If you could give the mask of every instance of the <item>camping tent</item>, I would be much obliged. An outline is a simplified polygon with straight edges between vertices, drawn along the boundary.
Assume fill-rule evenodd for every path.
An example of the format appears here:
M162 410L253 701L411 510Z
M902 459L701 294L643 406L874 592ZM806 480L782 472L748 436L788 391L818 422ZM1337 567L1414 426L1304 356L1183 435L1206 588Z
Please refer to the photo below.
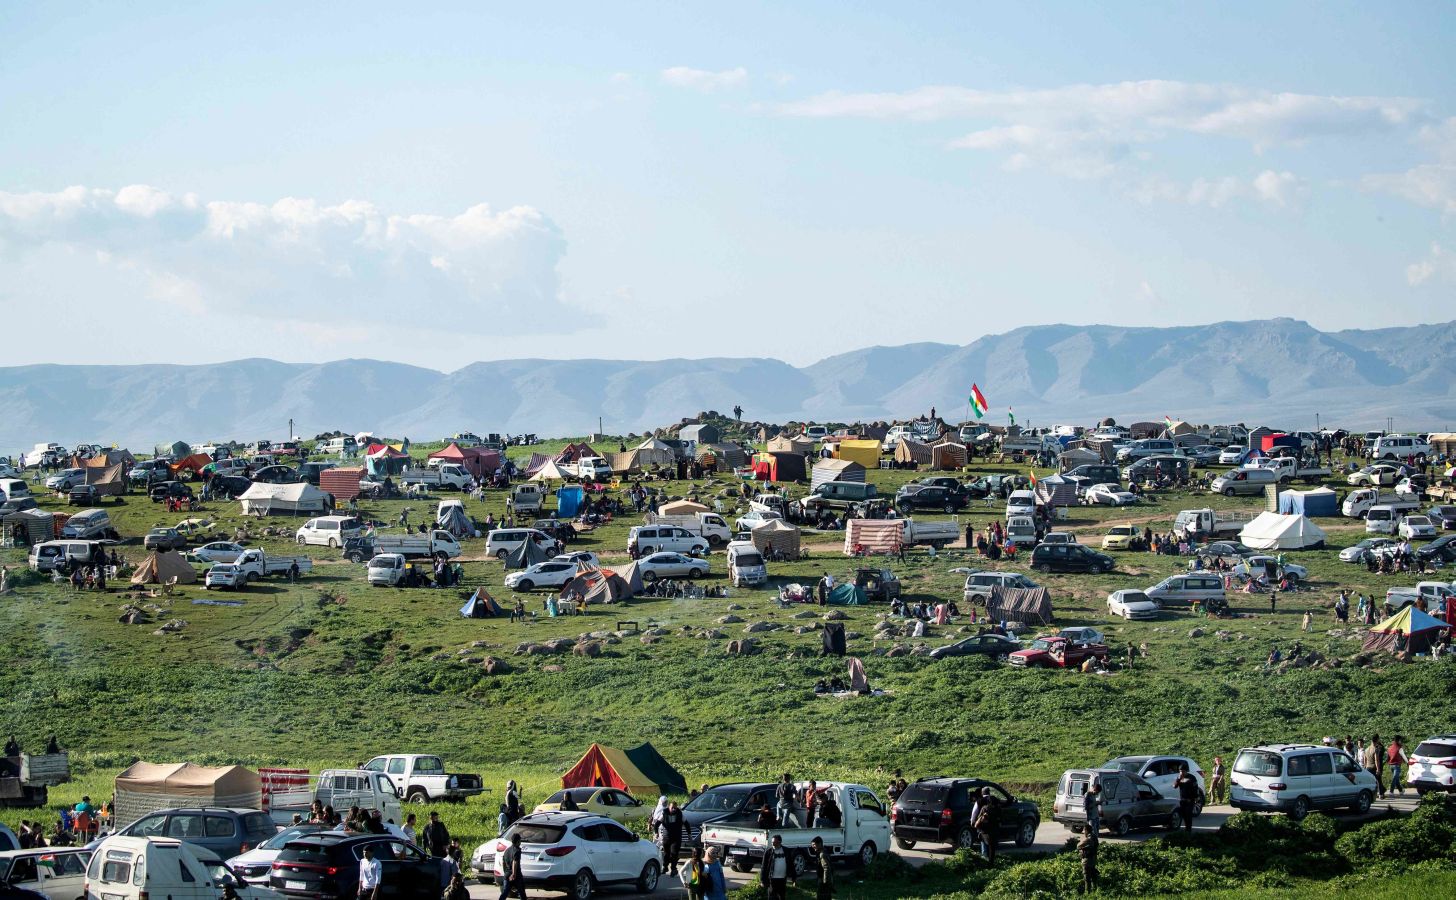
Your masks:
M774 555L782 555L787 558L797 558L800 550L801 533L798 527L782 519L769 519L751 530L751 540L761 553L769 554L771 549Z
M897 443L894 454L894 459L900 464L927 465L931 464L933 457L933 451L931 446L903 436Z
M659 506L657 515L666 516L672 516L695 515L699 513L705 513L710 511L709 507L696 501L683 499L665 503Z
M191 445L183 441L176 441L168 447L165 454L175 459L181 459L191 453Z
M1097 451L1084 446L1064 451L1059 457L1059 466L1062 471L1068 471L1080 465L1087 464L1096 464L1103 461L1102 455Z
M267 484L255 482L238 497L243 515L315 515L325 512L327 495L320 489L305 482L293 484Z
M584 495L583 487L578 486L564 486L556 490L557 504L557 519L574 519L581 507Z
M762 452L755 455L753 465L756 479L777 482L787 482L804 480L806 473L805 459L801 454L786 452Z
M169 465L169 469L174 477L181 479L197 476L202 472L203 468L213 463L213 458L205 454L198 453L188 455Z
M491 618L505 616L506 613L485 588L481 587L474 592L460 609L460 614L467 618Z
M829 604L836 605L864 605L867 601L867 595L863 588L851 582L838 582L829 593L826 599Z
M537 563L545 561L548 557L548 552L537 540L532 539L524 541L508 554L504 562L506 569L524 569Z
M624 583L629 597L634 596L642 591L644 587L643 581L639 567L635 560L621 565L604 570L613 573L620 577Z
M666 794L686 794L686 780L649 742L625 751L593 743L576 765L561 777L562 788L591 787L614 787L640 797L653 793Z
M360 492L360 481L365 478L366 472L363 467L338 467L322 471L319 476L321 489L334 497L337 502L346 502L359 496Z
M861 547L866 554L894 554L900 551L903 538L903 521L898 519L849 519L846 523L845 538L843 552L847 555L854 555L857 547Z
M671 455L674 451L673 446L658 438L649 436L633 449L663 451Z
M258 774L241 766L207 767L186 763L160 764L138 761L115 777L113 815L116 822L131 822L157 810L177 807L194 809L203 807L261 809L261 784Z
M718 428L710 424L693 424L682 427L677 435L680 440L701 445L718 443L721 439L721 434Z
M792 452L807 455L813 453L816 445L814 440L802 434L791 436L781 435L768 441L766 447L769 452Z
M575 463L583 458L600 456L589 444L572 442L568 444L555 456L555 461L562 464Z
M1413 654L1427 652L1442 629L1449 627L1446 622L1435 618L1417 608L1413 604L1405 607L1389 619L1370 628L1363 644L1363 650L1384 650L1394 652L1406 651Z
M932 446L932 468L943 470L955 470L967 466L967 449L964 444L953 442L945 442Z
M1278 494L1278 512L1284 514L1296 514L1308 516L1333 517L1339 514L1338 496L1334 490L1323 487L1307 491L1285 490Z
M436 459L460 465L478 481L482 481L501 465L501 453L496 450L477 447L461 448L456 442L452 442L444 448L428 455L428 459Z
M1046 588L1010 588L995 586L987 600L987 617L994 621L1018 621L1035 625L1046 625L1052 622L1053 612L1049 594Z
M853 461L838 459L827 459L817 462L813 467L811 481L811 490L816 490L821 484L831 481L836 481L864 483L866 479L866 471L864 466Z
M698 445L694 457L700 462L706 464L711 459L715 471L727 472L747 465L749 460L748 455L742 448L731 444L712 443Z
M556 460L548 460L528 479L533 482L560 481L566 481L570 476Z
M137 585L153 583L163 584L170 583L175 578L177 584L191 584L197 581L197 572L185 559L181 554L174 550L162 552L153 552L138 566L131 579L131 583Z
M565 597L575 594L581 596L586 604L613 602L633 597L636 592L626 580L615 571L588 565L583 565L576 576L560 589L560 596Z
M448 531L458 539L474 536L475 531L474 526L466 514L463 503L459 500L447 500L441 502L437 508L436 527Z
M381 476L395 476L403 472L408 466L410 458L408 454L387 444L374 444L369 447L366 453L365 461L367 470L370 475Z
M89 467L84 468L85 483L95 487L100 496L117 496L125 493L126 480L122 463L112 465L103 467Z
M836 458L856 462L868 468L878 467L881 450L880 442L875 440L844 439L837 444L835 452Z
M30 545L53 539L56 532L54 515L50 512L40 509L29 509L10 513L3 518L3 536L11 545L18 546Z
M1076 506L1077 502L1076 484L1058 475L1050 475L1038 480L1034 488L1034 494L1039 505L1051 508Z
M1250 548L1262 550L1294 550L1322 547L1326 538L1325 532L1303 515L1285 515L1273 512L1264 512L1244 526L1240 533L1240 541Z

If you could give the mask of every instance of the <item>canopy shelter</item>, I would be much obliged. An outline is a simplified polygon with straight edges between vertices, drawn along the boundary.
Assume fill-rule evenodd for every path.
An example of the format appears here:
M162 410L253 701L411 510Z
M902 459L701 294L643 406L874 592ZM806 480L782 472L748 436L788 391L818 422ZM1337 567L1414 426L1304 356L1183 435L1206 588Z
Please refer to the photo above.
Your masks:
M131 584L138 585L154 583L161 584L173 583L173 578L177 584L191 584L196 582L198 578L197 572L180 553L174 550L162 552L152 552L137 568L131 578Z
M507 615L505 611L483 586L476 589L470 596L460 610L460 614L464 617L477 619L503 617Z
M409 465L410 458L408 454L387 444L372 444L367 450L365 457L366 469L370 475L379 476L396 476L403 472Z
M521 542L514 550L510 551L504 562L505 569L524 569L537 563L545 561L548 557L548 551L533 539L528 539Z
M334 497L337 502L346 502L359 496L361 492L360 483L367 475L364 467L335 467L321 472L319 476L320 488Z
M241 766L207 767L186 763L160 764L138 761L116 776L114 786L113 816L116 823L129 823L157 810L172 808L229 808L260 809L262 804L261 784L258 774Z
M674 451L672 446L659 438L650 436L632 449L640 450L663 451L671 455Z
M593 787L613 787L639 797L654 794L686 794L686 780L649 742L626 751L593 743L576 765L561 777L562 788Z
M523 467L520 470L529 476L535 474L552 459L544 453L534 452Z
M931 465L933 458L933 450L931 445L920 442L907 437L901 437L897 443L893 456L896 462L903 464L916 465Z
M792 436L780 435L768 441L766 447L769 452L790 452L806 455L811 454L815 451L816 443L813 439L801 434Z
M327 496L322 490L305 482L290 484L267 484L255 482L238 497L243 514L260 516L271 515L321 515L327 508Z
M1414 604L1410 604L1388 619L1370 628L1363 644L1363 650L1381 650L1393 652L1426 653L1439 636L1441 630L1450 627L1447 623L1419 610Z
M1339 515L1339 503L1337 493L1330 488L1323 487L1306 491L1289 490L1281 491L1278 496L1278 512L1282 514L1295 514L1307 516L1333 517Z
M85 483L95 487L100 496L118 496L125 493L126 483L126 478L123 464L118 463L113 465L101 467L89 467L84 468Z
M706 464L711 463L715 471L728 472L747 465L749 461L748 455L742 448L732 444L716 443L698 445L694 457L701 463Z
M592 447L585 443L568 443L555 457L555 461L562 464L577 463L581 458L601 456Z
M835 458L856 462L867 468L878 467L881 450L881 443L877 440L847 439L839 441L836 447Z
M751 541L761 553L779 555L792 559L798 557L800 551L801 533L798 527L782 519L770 519L753 528L750 534Z
M1431 447L1433 452L1437 454L1444 454L1449 457L1456 456L1456 433L1438 433L1430 433L1427 440Z
M1088 447L1084 446L1067 450L1059 455L1059 466L1062 471L1068 471L1080 465L1101 463L1103 459L1100 453Z
M205 467L213 463L213 459L205 454L197 453L188 455L170 464L168 468L174 477L180 479L187 479L199 476Z
M621 453L611 453L606 458L614 474L626 474L638 472L653 468L673 466L676 458L671 448L661 449L640 447Z
M437 459L447 462L460 465L478 481L483 481L501 465L501 454L499 450L476 447L462 448L456 442L452 442L444 448L428 455L429 460Z
M1029 588L1011 588L995 586L987 600L987 616L994 621L1018 621L1035 625L1047 625L1053 621L1053 611L1049 593L1045 587Z
M560 481L564 482L572 478L567 471L555 460L546 460L528 480L535 482Z
M1264 512L1244 526L1239 535L1240 542L1251 548L1261 550L1296 550L1322 547L1326 538L1325 532L1303 515L1295 514L1286 515L1274 512Z
M114 465L122 465L128 470L136 464L135 457L126 449L111 449L102 451L88 458L82 458L73 454L71 467L84 468L107 468Z
M615 571L588 565L583 565L575 576L562 587L559 597L580 596L586 604L614 602L628 599L636 594L627 581Z
M557 504L557 519L571 519L577 516L581 508L584 497L584 490L580 485L562 486L556 490Z
M693 500L682 499L660 505L658 509L658 515L665 516L674 516L693 515L710 512L710 507Z
M956 470L966 467L968 460L968 455L966 445L952 441L932 445L932 457L931 464L932 468L940 470Z
M811 491L816 490L821 484L831 481L838 481L864 483L866 479L866 470L864 466L851 460L837 459L824 459L814 464L811 477Z
M691 424L682 427L678 433L678 438L683 441L702 445L718 443L721 439L721 432L716 426L709 424Z
M755 453L752 465L755 479L762 481L781 482L802 481L806 475L805 459L801 454L785 452L766 452Z
M1049 508L1077 506L1077 499L1076 484L1058 475L1051 475L1038 480L1033 490L1037 503Z
M7 514L0 522L3 526L3 541L6 546L22 547L54 539L56 533L55 516L50 512L40 509L27 509Z
M857 547L867 554L895 554L900 551L903 539L903 520L895 519L849 519L846 523L845 539L843 551L847 555L854 555Z

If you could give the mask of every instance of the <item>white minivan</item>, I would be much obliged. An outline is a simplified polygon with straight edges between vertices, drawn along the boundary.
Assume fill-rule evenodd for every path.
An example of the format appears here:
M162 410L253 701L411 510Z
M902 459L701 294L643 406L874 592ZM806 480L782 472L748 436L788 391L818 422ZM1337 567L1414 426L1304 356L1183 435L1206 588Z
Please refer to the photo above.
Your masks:
M754 586L762 584L767 580L767 571L763 555L757 546L748 541L735 541L728 544L727 549L728 572L733 586Z
M1395 460L1413 457L1419 462L1424 462L1430 454L1432 449L1429 443L1416 437L1401 435L1386 435L1376 440L1373 449L1373 457L1377 459Z
M498 528L491 531L487 537L486 548L487 555L503 560L524 543L529 537L542 547L548 557L555 554L558 543L556 539L539 530L531 528Z
M31 497L31 493L27 484L24 480L17 478L0 478L0 493L5 501Z
M1246 748L1239 751L1232 769L1230 796L1231 805L1240 810L1284 811L1297 821L1313 810L1343 807L1362 813L1368 810L1379 787L1375 776L1360 766L1345 751L1313 744L1278 744Z
M1368 511L1366 517L1366 534L1384 534L1391 535L1395 534L1399 523L1404 514L1404 510L1398 510L1388 505L1374 505Z
M355 516L325 516L310 520L296 531L296 542L301 545L314 545L341 548L348 539L358 537L363 529L363 522Z
M1010 493L1007 500L1005 515L1007 521L1014 517L1034 517L1036 513L1036 501L1034 493L1029 490L1015 490Z
M150 897L165 897L171 900L214 900L222 895L224 886L231 887L241 900L261 900L279 897L274 891L253 886L234 875L214 853L202 847L170 838L121 836L108 837L96 847L90 861L85 880L85 900L146 900Z

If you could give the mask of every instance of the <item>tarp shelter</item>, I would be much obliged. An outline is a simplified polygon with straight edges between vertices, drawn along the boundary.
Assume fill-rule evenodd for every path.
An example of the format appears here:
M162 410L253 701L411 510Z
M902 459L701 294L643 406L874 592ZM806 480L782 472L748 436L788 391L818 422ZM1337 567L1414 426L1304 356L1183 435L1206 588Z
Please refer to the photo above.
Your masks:
M505 569L524 569L537 563L545 561L548 557L547 550L533 538L524 541L508 554L505 563Z
M831 481L838 481L864 483L866 479L866 471L864 466L851 460L835 459L826 459L818 462L813 466L811 478L811 490L816 490L821 484Z
M1338 493L1330 489L1324 487L1307 491L1286 490L1278 493L1278 512L1282 514L1296 514L1315 517L1331 517L1339 515Z
M1286 515L1275 512L1264 512L1244 526L1238 539L1246 546L1260 550L1295 550L1322 547L1326 538L1325 532L1303 515Z
M845 539L843 551L846 555L854 555L856 548L862 548L863 552L869 554L895 554L899 552L903 541L903 521L898 519L849 519L846 523Z
M838 582L828 594L826 603L834 605L864 605L867 601L867 596L863 588L851 582Z
M166 453L174 459L181 459L192 453L190 443L182 441L176 441L168 447Z
M1174 437L1197 434L1197 430L1195 426L1185 421L1172 421L1165 427L1165 432L1168 437Z
M702 445L707 444L717 444L721 439L721 432L716 426L709 424L695 424L682 427L678 434L678 439Z
M447 500L441 502L437 508L436 527L448 531L458 539L473 536L475 531L474 527L466 513L462 502L458 500Z
M669 455L674 453L673 446L660 439L655 437L649 437L632 449L644 450L666 451Z
M73 456L73 467L92 468L104 469L114 465L124 466L128 470L136 464L135 457L126 449L112 449L102 451L87 459L82 459Z
M917 465L928 465L932 463L933 451L931 446L903 436L897 443L894 454L894 459L899 463Z
M665 516L673 516L694 515L709 512L710 508L704 504L691 500L683 499L661 504L658 509L658 515Z
M138 761L116 776L114 785L113 818L116 823L129 823L157 810L172 808L227 808L260 809L262 800L259 774L240 766L207 767L186 763L160 764Z
M461 608L460 613L463 617L480 619L505 616L506 613L493 597L482 587L475 590Z
M478 481L483 481L487 476L492 475L501 463L501 454L498 450L475 447L463 448L452 442L444 448L428 455L428 459L436 459L460 465Z
M117 496L125 493L126 479L123 465L118 463L104 467L89 467L84 468L85 483L95 487L100 496Z
M293 484L267 484L255 482L238 497L243 515L314 515L323 513L327 506L325 492L305 482Z
M197 453L199 454L190 454L169 465L169 469L175 477L182 478L189 475L194 476L200 475L204 467L212 464L213 460L209 455Z
M162 552L153 552L138 566L131 579L131 584L138 585L154 583L161 584L171 583L175 577L177 584L191 584L196 582L198 578L196 571L181 554L174 550Z
M338 467L322 471L319 476L321 490L333 496L337 502L343 503L355 498L360 494L360 481L366 477L366 470L362 467Z
M1447 623L1420 610L1412 603L1390 618L1370 628L1363 644L1364 650L1383 650L1393 652L1407 651L1411 653L1427 653L1441 631L1448 627Z
M767 442L766 449L770 452L792 452L806 455L814 453L816 444L814 440L802 434L791 436L781 435Z
M1449 457L1456 456L1456 433L1431 433L1428 437L1428 442L1431 446L1433 452L1437 454L1444 454Z
M627 591L627 597L635 596L643 590L644 586L639 566L635 560L627 563L611 567L603 570L614 574L621 578Z
M846 651L846 636L844 624L840 622L825 622L822 638L822 654L827 655L844 656Z
M534 475L552 459L545 454L534 452L533 453L521 470L527 475Z
M682 774L666 761L649 742L626 751L593 743L576 765L561 777L562 788L593 787L613 787L638 797L654 794L686 794L686 781Z
M782 555L788 558L797 558L800 550L801 533L798 527L782 519L770 519L752 529L750 536L753 543L761 553L769 554L771 549L774 555Z
M1272 432L1261 436L1257 447L1267 453L1281 447L1287 447L1296 450L1300 449L1302 442L1298 437L1286 433Z
M555 456L555 461L562 464L578 462L581 458L600 456L589 444L573 442L567 445Z
M1085 446L1064 451L1059 457L1059 466L1062 471L1068 471L1080 465L1089 464L1098 464L1103 461L1102 454Z
M1010 588L995 586L987 600L987 616L993 621L1018 621L1035 625L1046 625L1052 623L1053 611L1049 593L1045 587L1029 588Z
M403 472L408 466L410 459L409 455L386 444L376 444L370 446L366 452L365 461L368 474L378 476L396 476Z
M1058 475L1051 475L1038 480L1033 490L1038 504L1050 508L1075 506L1077 502L1076 484Z
M932 455L931 466L936 469L943 470L956 470L966 467L968 459L967 450L964 444L953 442L945 442L932 446Z
M878 467L881 450L880 441L872 440L843 439L836 445L835 458L856 462L868 468Z
M785 452L762 452L754 455L753 468L756 480L776 482L787 482L804 480L806 473L805 459L801 454Z
M564 486L556 490L557 504L557 519L570 519L575 518L581 508L584 495L582 486Z
M12 546L26 546L53 539L56 533L55 518L52 513L41 509L30 509L10 513L3 518L3 536L6 543Z
M560 481L566 482L570 477L569 475L556 460L547 460L528 480L535 482Z
M614 474L624 474L643 471L657 467L670 467L675 463L676 457L671 449L637 448L621 453L610 453L606 458Z
M582 597L587 605L620 601L634 596L635 592L624 578L615 571L588 565L583 565L577 575L561 588L559 596L566 597L576 594Z
M716 471L724 472L747 466L749 460L748 455L742 448L735 445L719 443L699 444L695 453L695 457L698 461L706 464L710 458Z

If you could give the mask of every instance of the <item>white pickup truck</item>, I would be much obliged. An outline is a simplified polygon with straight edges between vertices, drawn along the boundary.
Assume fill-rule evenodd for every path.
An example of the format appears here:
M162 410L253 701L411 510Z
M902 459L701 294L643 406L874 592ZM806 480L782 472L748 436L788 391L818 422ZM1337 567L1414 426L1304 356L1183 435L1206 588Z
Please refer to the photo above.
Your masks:
M1346 496L1341 509L1342 515L1353 518L1363 518L1373 506L1387 506L1398 512L1419 510L1420 501L1413 496L1394 493L1381 493L1371 487L1352 491Z
M474 483L474 477L459 464L450 463L433 467L406 469L399 478L403 484L409 485L418 484L443 489L450 488L460 491L468 491Z
M724 546L733 539L733 530L720 514L708 512L694 514L674 515L661 515L650 513L644 518L647 524L677 526L705 538L712 547Z
M610 465L603 457L583 457L573 464L566 464L561 467L569 474L573 475L582 481L604 481L610 479L613 473Z
M273 820L281 824L290 823L295 812L307 820L312 802L316 800L337 810L346 810L356 805L366 811L379 809L384 821L403 822L398 792L388 776L380 772L358 769L327 769L314 776L306 770L260 768L259 773L263 794L263 807Z
M960 538L960 526L955 522L918 522L912 518L907 518L902 521L902 542L908 546L927 545L939 548L947 546Z
M364 770L385 773L395 787L399 796L410 803L421 804L434 801L461 802L484 791L481 775L475 774L447 773L440 756L427 754L395 754L375 757L359 767Z
M1257 516L1257 512L1243 511L1216 510L1209 508L1182 510L1176 514L1173 531L1180 538L1187 538L1196 534L1207 540L1230 537L1241 532L1243 528Z
M463 549L456 538L448 530L434 529L428 534L377 535L348 539L344 547L344 557L353 562L362 562L380 554L398 554L408 559L440 558L453 559L462 555Z
M1313 466L1301 466L1298 460L1291 457L1265 457L1248 464L1247 468L1258 468L1276 471L1278 481L1285 484L1299 479L1311 483L1317 482L1332 475L1332 471L1329 467Z
M1438 609L1444 609L1444 604L1450 602L1452 597L1456 597L1456 585L1434 581L1421 581L1414 587L1395 587L1387 590L1386 601L1394 609L1398 611L1422 598L1427 601L1427 608L1434 613Z
M296 563L301 575L311 572L313 562L308 556L267 556L262 549L247 549L232 562L250 581L274 575L287 575Z
M735 824L729 821L703 825L701 841L704 847L717 847L723 858L738 872L747 872L762 864L765 849L769 846L773 835L781 836L783 846L788 849L790 864L797 873L806 872L812 863L807 855L812 839L819 836L828 851L835 857L850 859L867 866L891 846L891 829L888 809L872 789L862 785L828 781L815 786L833 795L841 814L842 824L828 827L760 829L752 825ZM801 797L809 783L796 783L796 793Z

